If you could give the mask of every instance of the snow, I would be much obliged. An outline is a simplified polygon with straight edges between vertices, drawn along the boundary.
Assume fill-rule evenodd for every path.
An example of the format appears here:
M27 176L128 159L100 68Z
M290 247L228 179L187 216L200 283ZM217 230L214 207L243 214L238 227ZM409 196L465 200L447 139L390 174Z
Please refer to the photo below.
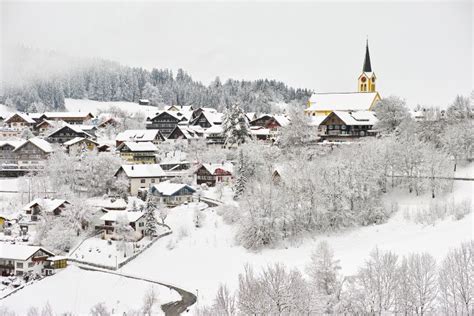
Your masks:
M26 140L15 149L15 151L19 149L21 147L27 144L28 142L31 143L46 153L50 153L53 152L53 149L50 143L45 140L40 138L35 137L27 140Z
M213 207L202 211L206 214L202 227L196 228L193 223L194 204L180 206L171 210L165 222L173 228L173 234L156 242L150 249L129 264L123 267L122 271L135 272L167 282L171 282L190 291L198 290L198 304L211 304L219 284L225 281L234 291L238 285L238 274L242 272L245 264L249 263L257 269L271 263L281 262L290 267L296 267L303 271L310 258L311 252L319 241L326 240L334 250L336 258L340 260L344 275L354 274L375 247L393 251L402 256L411 252L427 252L433 255L437 260L441 260L451 248L458 246L461 242L472 239L473 235L472 213L457 222L449 217L430 226L417 224L404 218L405 208L417 205L426 205L430 200L429 196L415 197L400 193L387 196L387 203L397 202L400 210L385 224L357 228L339 233L314 235L306 238L299 243L284 245L276 249L267 249L258 253L249 251L234 243L235 226L226 225ZM455 181L454 192L438 199L443 200L454 197L459 200L472 197L472 182L464 181ZM160 260L160 269L156 269L156 260ZM231 196L225 194L227 200Z
M369 110L371 107L377 95L377 92L344 92L340 93L315 93L311 96L310 101L311 106L304 111L333 111L338 110L345 111L354 110L352 111L361 110Z
M180 190L186 187L193 191L195 190L191 188L191 187L185 184L176 183L172 183L169 181L163 181L165 182L161 182L158 184L154 184L153 186L161 195L166 196L171 196Z
M41 249L46 250L42 248L34 246L22 245L12 244L0 243L0 259L19 260L26 260L30 257L36 252Z
M30 210L30 209L33 205L37 204L41 207L42 211L49 213L53 212L56 209L62 205L66 203L69 204L69 202L63 199L54 199L44 198L46 199L41 198L37 198L24 206L23 209L25 211Z
M217 169L221 169L228 172L232 174L233 172L234 167L232 163L228 162L223 162L225 163L203 163L202 166L203 166L208 170L210 174L214 175Z
M3 104L0 104L0 116L4 118L10 117L11 113L15 112L15 109L9 107Z
M104 302L109 310L114 309L114 315L121 315L125 312L139 309L142 305L144 295L152 286L158 295L157 313L162 314L160 305L167 302L179 300L181 296L167 288L153 283L95 271L87 271L74 266L69 266L65 270L36 282L19 291L15 294L0 301L0 307L7 307L20 315L26 315L29 308L33 306L41 310L47 302L52 306L56 316L68 312L77 315L89 315L91 308L99 302Z
M159 164L137 164L135 165L122 165L121 167L129 178L135 178L156 177L164 177L167 175L166 174L160 166Z
M127 130L118 134L116 137L116 141L131 141L140 142L149 141L153 141L157 138L157 134L161 132L160 131L156 129L156 130L145 129L143 130Z
M339 117L346 125L354 126L355 125L374 125L377 121L377 119L374 112L372 111L356 111L352 112L340 111L334 111L333 113Z
M117 218L123 216L127 218L128 222L133 223L131 222L135 222L143 216L144 216L144 212L132 211L109 211L101 217L100 220L105 221L117 221Z
M98 145L98 143L90 139L88 139L81 137L76 137L64 143L64 146L68 147L69 146L73 145L82 141L86 140L95 144Z
M116 101L104 102L90 100L74 99L65 99L65 106L67 110L73 112L77 111L86 112L90 112L95 115L97 115L99 111L105 112L112 106L117 107L124 111L126 111L131 114L142 112L147 116L154 116L158 112L158 108L154 106L146 106L131 102Z
M130 149L130 151L134 152L151 151L157 151L157 147L151 142L128 142L128 141L123 143L117 148L119 149L125 146Z

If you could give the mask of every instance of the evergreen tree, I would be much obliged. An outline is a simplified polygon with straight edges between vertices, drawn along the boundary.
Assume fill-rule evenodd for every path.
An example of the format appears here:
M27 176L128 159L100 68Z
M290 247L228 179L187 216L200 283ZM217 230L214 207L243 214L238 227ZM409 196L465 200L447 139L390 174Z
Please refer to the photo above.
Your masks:
M146 234L150 236L150 240L157 232L157 220L155 215L155 211L157 207L157 206L153 197L149 194L146 205L145 214L145 224Z
M234 192L234 199L238 199L243 193L245 189L247 181L247 167L242 148L239 153L238 167L238 171L237 178L235 183Z
M223 132L225 136L225 146L228 147L238 146L241 144L246 142L250 137L250 132L247 120L245 116L245 112L237 105L233 105L227 109L224 115L223 126Z

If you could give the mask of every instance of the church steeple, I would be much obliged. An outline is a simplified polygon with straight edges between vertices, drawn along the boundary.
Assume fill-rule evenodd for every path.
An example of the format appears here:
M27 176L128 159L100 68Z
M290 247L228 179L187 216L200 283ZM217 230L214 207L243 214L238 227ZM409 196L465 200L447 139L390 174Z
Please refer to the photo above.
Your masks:
M362 74L358 77L358 92L375 92L376 90L376 78L375 74L372 70L370 56L369 51L368 40L367 38L366 44L365 57L364 61Z
M369 51L368 40L367 38L366 45L366 50L364 63L363 68L363 72L372 72L370 57Z

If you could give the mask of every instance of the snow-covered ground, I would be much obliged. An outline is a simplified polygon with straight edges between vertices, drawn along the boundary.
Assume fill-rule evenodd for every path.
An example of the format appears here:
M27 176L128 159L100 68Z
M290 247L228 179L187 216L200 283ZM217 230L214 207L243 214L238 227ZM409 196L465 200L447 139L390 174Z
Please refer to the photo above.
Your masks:
M309 261L311 252L319 241L326 240L332 247L342 267L342 273L349 275L355 273L374 247L393 251L400 255L416 252L428 252L440 261L451 248L458 246L462 242L473 238L473 228L472 213L457 222L450 217L428 226L414 223L404 217L404 210L415 205L426 205L430 200L429 196L414 197L405 193L398 193L387 196L388 203L397 202L400 210L385 224L356 228L340 233L316 235L308 238L296 245L290 245L275 249L268 249L257 253L248 251L234 243L235 228L224 223L213 207L204 211L206 215L202 227L196 228L193 223L194 205L180 206L171 211L166 221L173 229L174 234L159 241L138 258L122 268L123 271L135 273L171 283L198 294L198 303L205 304L211 303L220 282L225 282L234 290L238 284L238 274L243 271L244 264L249 263L257 268L273 262L282 262L288 266L303 269ZM437 199L442 200L453 198L460 200L472 197L473 182L458 181L454 183L453 192Z
M113 308L115 315L120 315L130 310L139 310L142 305L145 294L152 286L158 295L158 301L156 312L161 314L160 304L178 300L180 296L174 291L159 285L100 272L83 270L75 266L70 266L63 271L35 283L0 301L0 307L6 307L20 315L26 315L30 307L35 307L41 310L48 302L53 308L55 315L59 315L68 312L74 315L89 315L91 307L101 302L105 303L110 312Z
M73 112L77 111L86 112L90 112L95 115L97 114L99 110L106 111L110 106L114 106L119 108L130 113L143 112L147 116L155 114L159 109L154 106L144 106L137 103L120 101L109 101L105 102L89 100L85 99L65 99L65 106L67 110Z

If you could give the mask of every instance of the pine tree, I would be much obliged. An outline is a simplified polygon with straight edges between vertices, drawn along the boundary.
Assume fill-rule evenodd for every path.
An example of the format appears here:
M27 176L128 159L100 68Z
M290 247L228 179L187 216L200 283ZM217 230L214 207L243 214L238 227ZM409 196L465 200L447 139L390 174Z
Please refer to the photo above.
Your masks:
M244 156L243 151L244 150L240 150L239 154L238 167L238 173L234 189L234 199L238 199L243 193L245 189L247 181L247 167Z
M149 196L147 200L145 214L145 225L146 233L150 236L150 240L157 232L157 220L155 214L156 207L157 207L155 202L153 199L153 197Z
M224 115L223 126L225 138L225 147L239 146L241 144L246 142L250 137L250 132L247 120L245 116L245 112L237 105L233 105L227 109Z

